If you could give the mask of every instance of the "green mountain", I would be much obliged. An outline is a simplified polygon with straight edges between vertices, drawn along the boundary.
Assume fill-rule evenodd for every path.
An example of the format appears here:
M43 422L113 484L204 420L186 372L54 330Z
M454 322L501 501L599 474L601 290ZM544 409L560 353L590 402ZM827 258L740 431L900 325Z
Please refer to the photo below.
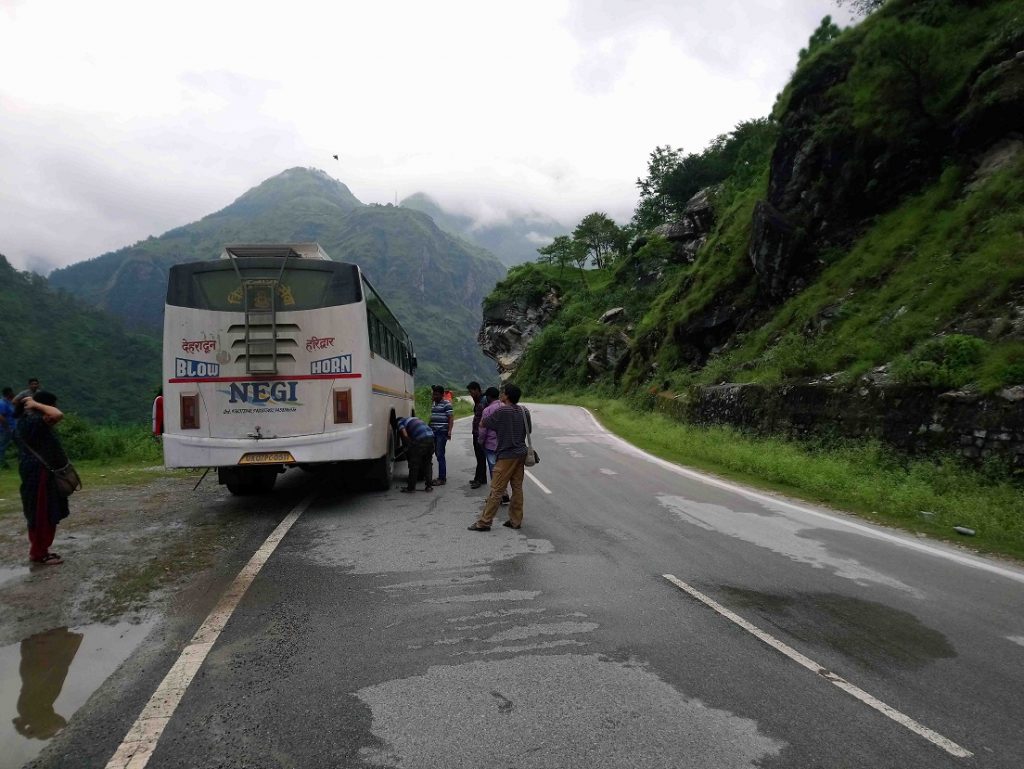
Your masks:
M63 292L53 290L42 276L16 270L0 254L0 316L4 319L0 329L0 345L5 361L2 385L21 391L30 377L40 378L43 388L57 393L61 409L99 421L144 422L149 420L153 395L160 382L160 342L152 337L126 331L120 319L88 306Z
M622 390L688 391L691 386L728 382L791 383L811 380L841 385L876 382L991 391L1024 384L1024 21L1019 0L889 0L856 26L841 31L826 20L810 43L770 116L738 125L700 153L686 155L661 146L653 152L634 221L625 232L569 238L545 256L548 263L515 267L485 302L484 349L529 386L558 387L604 384ZM601 269L577 270L572 257L604 252Z
M466 240L494 254L506 265L510 266L534 260L537 256L537 248L550 242L554 237L567 231L563 225L547 215L534 212L526 215L518 214L510 217L505 221L478 225L471 217L447 211L425 193L416 193L400 201L400 206L422 212L430 216L441 229Z
M260 184L223 209L196 222L120 250L53 272L49 278L52 285L122 318L133 327L158 334L161 325L168 267L177 263L218 258L225 243L318 241L332 258L360 264L412 336L421 365L420 380L429 379L461 386L470 378L486 379L494 368L475 347L476 317L482 298L504 274L504 267L491 255L443 232L425 215L393 206L364 206L345 185L316 169L292 168Z

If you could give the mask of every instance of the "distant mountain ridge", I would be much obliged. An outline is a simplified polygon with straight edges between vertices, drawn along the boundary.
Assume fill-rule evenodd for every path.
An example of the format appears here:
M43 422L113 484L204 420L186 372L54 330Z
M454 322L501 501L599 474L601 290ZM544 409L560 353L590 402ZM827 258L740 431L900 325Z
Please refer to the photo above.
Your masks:
M448 211L426 193L418 192L402 200L399 206L423 212L432 218L440 228L473 244L486 249L495 255L508 267L537 259L537 248L548 244L555 236L569 233L569 229L549 216L536 212L511 216L505 221L479 225L471 216Z
M493 366L478 350L475 339L481 300L505 273L505 267L491 254L441 230L430 217L413 210L361 203L345 185L317 169L291 168L255 186L219 212L136 244L53 272L49 283L126 320L132 327L157 333L161 326L168 268L177 263L218 258L225 243L318 241L333 259L359 263L411 334L421 363L420 383L427 379L461 386L470 378L486 379L493 376Z
M61 409L98 421L123 422L148 422L153 394L160 382L160 341L150 336L127 331L121 321L51 288L40 275L15 270L0 254L0 345L5 363L1 385L10 386L17 392L23 389L29 377L39 377L44 389L53 391L58 397Z

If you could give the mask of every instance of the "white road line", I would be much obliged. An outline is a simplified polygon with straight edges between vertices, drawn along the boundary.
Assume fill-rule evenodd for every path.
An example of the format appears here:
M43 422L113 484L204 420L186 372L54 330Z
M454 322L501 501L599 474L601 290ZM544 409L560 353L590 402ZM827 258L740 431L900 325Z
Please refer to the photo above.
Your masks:
M157 688L107 765L105 769L143 769L147 764L164 730L194 677L249 586L291 527L312 502L316 494L314 490L285 517L251 558L222 596Z
M600 471L601 473L606 475L613 476L619 474L615 471L610 469L605 468L601 468Z
M541 482L527 469L524 474L539 487L544 493L548 494L552 494L551 490L549 489Z
M786 644L763 631L671 574L663 574L664 578L682 590L747 631L769 646L775 649L807 669L817 674L837 687L896 722L934 744L954 756L963 758L972 757L972 753L886 704L805 656Z
M938 548L918 541L896 535L834 515L792 503L778 497L763 494L657 457L637 447L604 428L590 411L583 407L577 407L585 411L598 429L604 430L603 434L625 447L632 453L676 474L736 493L762 503L787 508L793 511L824 519L878 539L1006 578L1024 584L1024 571L1008 569L982 559Z

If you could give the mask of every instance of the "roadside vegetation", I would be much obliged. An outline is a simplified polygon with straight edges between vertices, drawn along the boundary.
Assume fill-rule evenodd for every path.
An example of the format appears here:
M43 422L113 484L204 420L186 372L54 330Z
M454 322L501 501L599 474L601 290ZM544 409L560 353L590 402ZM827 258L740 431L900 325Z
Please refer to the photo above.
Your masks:
M81 476L86 488L114 485L137 485L169 473L164 469L160 445L151 435L148 425L96 425L74 414L68 414L56 428L65 450ZM0 470L0 517L21 509L17 449L12 443L7 452L8 469Z
M959 543L977 551L1008 556L1024 561L1024 495L1020 485L1008 480L1007 468L995 463L979 468L969 467L951 455L912 459L875 442L803 442L773 437L757 437L726 427L705 427L682 423L655 410L653 395L635 399L607 398L589 391L532 397L534 401L575 404L588 408L605 427L631 443L663 459L856 514L875 522ZM975 536L962 536L953 530L956 525L974 530Z

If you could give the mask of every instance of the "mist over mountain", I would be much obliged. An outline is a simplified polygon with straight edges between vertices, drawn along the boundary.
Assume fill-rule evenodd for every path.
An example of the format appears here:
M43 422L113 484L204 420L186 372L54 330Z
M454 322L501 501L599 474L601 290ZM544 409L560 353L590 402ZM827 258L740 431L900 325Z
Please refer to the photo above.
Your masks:
M50 284L125 320L129 327L157 335L161 329L168 268L177 263L218 258L225 243L318 241L333 259L360 264L412 336L421 365L420 377L461 386L470 378L483 379L493 375L493 365L479 352L475 340L480 302L505 272L504 266L491 254L441 230L427 215L408 209L362 204L345 185L317 169L291 168L261 183L221 210L195 222L119 250L53 272Z
M460 237L493 253L507 266L511 266L535 260L537 256L537 248L551 242L555 236L568 233L569 228L547 215L535 212L514 215L500 222L479 223L470 216L445 210L439 203L425 193L416 193L400 201L400 206L422 212L430 216L439 227L449 233Z

